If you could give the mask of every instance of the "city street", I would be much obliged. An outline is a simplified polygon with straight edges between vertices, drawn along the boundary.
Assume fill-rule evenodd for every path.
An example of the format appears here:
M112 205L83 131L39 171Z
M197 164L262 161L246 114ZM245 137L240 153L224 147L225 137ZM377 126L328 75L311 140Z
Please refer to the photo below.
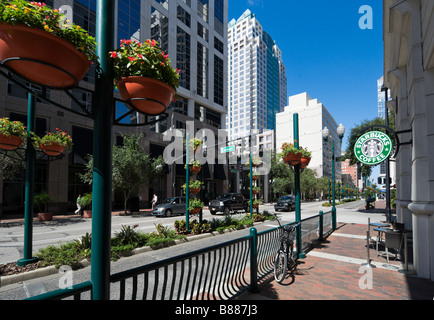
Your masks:
M87 233L91 233L92 224L90 220L81 220L77 219L76 222L54 225L35 224L33 231L33 252L36 253L39 249L44 248L49 245L55 245L80 238ZM24 225L12 227L4 227L0 228L0 264L3 264L16 261L22 257L24 232ZM112 216L112 235L119 231L123 225L128 226L139 225L136 229L142 232L147 233L155 231L155 225L161 224L166 227L174 228L174 221L183 219L183 216L179 216L164 218L142 215L138 216ZM322 207L322 202L307 202L302 204L302 218L306 218L318 214L320 210L327 211L331 209ZM284 223L295 221L295 211L278 213ZM342 219L346 222L367 223L367 221L359 221L358 217L347 216L344 212L339 212L338 219ZM260 207L261 212L267 209L271 214L275 212L273 204L265 204ZM208 210L204 210L204 215L203 219L222 218L223 214L212 216ZM351 208L356 209L364 204L354 203L345 204L345 208ZM273 222L266 222L270 225L274 225Z
M114 274L171 257L241 237L249 233L248 229L229 233L219 236L210 237L177 245L176 246L149 252L121 259L111 263L111 273ZM64 241L78 237L86 232L90 232L91 224L89 220L81 223L58 227L46 227L40 226L35 229L35 243L34 248L46 246L50 243L57 244L60 240ZM18 300L27 298L26 289L33 286L41 288L46 291L58 290L60 275L53 275L40 279L30 280L0 288L0 300ZM360 201L346 204L337 207L338 222L367 224L369 217L373 223L386 220L384 214L360 212L356 210L364 204ZM182 217L165 218L147 217L125 217L113 216L112 231L116 231L123 225L139 224L138 228L144 232L153 232L154 223L161 223L172 227L175 220ZM15 261L22 249L22 237L23 227L15 227L13 228L1 228L1 251L5 252L7 248L10 253L7 260ZM302 203L302 219L317 214L322 209L321 202ZM78 284L90 280L90 267L73 272L73 284ZM289 222L294 221L295 212L279 212L278 215L283 222ZM275 221L267 221L256 226L259 232L277 226ZM260 209L274 212L272 205L263 205ZM209 212L205 211L205 219L213 218ZM223 217L219 215L213 217Z

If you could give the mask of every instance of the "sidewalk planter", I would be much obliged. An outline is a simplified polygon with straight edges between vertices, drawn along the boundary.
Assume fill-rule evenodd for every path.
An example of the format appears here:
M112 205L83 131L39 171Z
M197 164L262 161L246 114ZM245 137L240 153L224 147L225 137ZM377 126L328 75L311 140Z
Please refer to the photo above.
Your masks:
M90 63L86 56L78 51L73 45L66 41L43 30L19 25L0 24L0 59L4 64L15 72L31 82L44 86L55 88L62 88L71 87L77 84L84 76L90 67Z
M48 221L52 221L53 217L53 213L51 212L41 212L39 213L38 214L38 221L43 222Z
M168 107L175 97L175 90L168 85L160 81L149 78L137 76L124 77L116 83L116 85L123 99L128 102L141 113L149 115L157 115L163 113Z
M17 149L22 145L23 141L23 139L18 136L12 135L10 135L8 136L0 133L0 149L8 151L12 151Z
M86 219L91 219L92 217L92 210L83 210L83 218Z

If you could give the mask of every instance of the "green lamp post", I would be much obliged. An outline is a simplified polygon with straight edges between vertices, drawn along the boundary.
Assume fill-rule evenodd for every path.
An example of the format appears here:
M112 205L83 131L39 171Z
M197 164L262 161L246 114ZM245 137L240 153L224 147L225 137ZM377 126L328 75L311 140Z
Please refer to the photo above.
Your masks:
M333 231L336 230L336 188L335 165L336 158L335 151L335 143L337 143L333 140L329 141L330 131L327 127L324 127L322 134L323 138L326 143L328 142L331 143L332 149L332 182L333 180L332 187L332 225ZM340 140L340 144L342 144L342 140L344 136L345 132L345 128L342 124L337 128L337 132Z

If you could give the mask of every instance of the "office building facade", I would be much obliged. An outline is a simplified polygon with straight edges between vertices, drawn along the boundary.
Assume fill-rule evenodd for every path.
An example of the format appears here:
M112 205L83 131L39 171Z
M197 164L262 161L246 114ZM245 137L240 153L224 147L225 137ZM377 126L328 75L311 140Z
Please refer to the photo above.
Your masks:
M332 179L332 148L330 143L324 143L322 136L322 131L325 126L330 130L331 138L335 145L335 157L341 156L341 149L340 140L337 133L338 125L332 116L323 104L316 99L312 99L306 92L289 97L289 102L287 107L285 107L283 112L276 115L276 151L281 152L282 145L286 142L294 143L293 118L294 113L298 113L299 117L299 143L301 147L306 148L312 153L312 157L309 168L315 171L318 178L325 176ZM335 164L335 169L336 181L341 181L341 164L338 160Z
M396 218L398 222L405 224L405 229L412 230L413 268L418 276L429 279L434 280L434 150L433 146L434 128L432 124L434 120L433 106L434 102L434 48L433 44L434 34L434 3L429 0L409 0L405 1L391 0L383 0L384 20L383 32L384 46L384 83L391 91L391 100L387 104L396 114L396 121L395 126L397 131L411 131L400 135L401 142L412 142L401 146L400 151L396 158L397 186L397 211Z
M113 47L118 48L121 39L134 39L142 42L148 39L155 39L169 57L174 68L180 69L181 78L177 101L173 103L168 110L169 118L151 126L139 127L135 126L127 127L113 126L113 144L121 143L120 133L143 134L142 144L145 152L154 157L162 155L165 148L170 142L164 141L163 133L171 128L185 131L187 121L192 121L195 130L206 128L216 133L223 126L227 104L225 91L227 87L227 44L228 0L117 0L115 4L115 28ZM68 131L75 142L72 152L60 160L52 162L38 161L36 169L35 192L46 191L55 200L51 207L55 213L70 211L75 208L75 200L79 194L92 191L90 186L82 183L78 176L84 169L88 154L93 154L93 120L87 117L61 110L39 100L36 107L37 133L41 134L58 128ZM0 82L0 116L26 122L27 106L27 93L15 84L2 78ZM181 187L185 182L185 172L183 164L166 168L165 175L158 179L153 186L142 186L138 195L145 207L149 203L150 194L157 193L160 199L173 194L182 195ZM72 9L73 22L88 30L91 35L95 35L96 27L96 0L47 0L47 4L55 8L66 5ZM0 202L3 213L22 211L24 195L23 180L21 176L8 180L0 179ZM203 177L209 197L222 192L225 174L220 167L208 166ZM76 111L82 110L62 92L53 90L46 90L50 99ZM91 108L92 94L78 89L73 89L72 94L87 108ZM121 123L133 125L144 122L145 117L137 112L123 119ZM80 87L93 89L94 81L94 69L92 68L80 83ZM116 101L116 118L125 113L129 109L122 103ZM113 193L114 207L121 202L122 195Z

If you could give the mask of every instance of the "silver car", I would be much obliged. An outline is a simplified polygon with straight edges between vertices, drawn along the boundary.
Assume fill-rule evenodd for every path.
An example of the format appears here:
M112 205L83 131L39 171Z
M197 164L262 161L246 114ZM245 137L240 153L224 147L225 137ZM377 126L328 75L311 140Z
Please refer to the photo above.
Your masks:
M151 212L151 214L155 216L159 216L168 217L176 215L181 215L185 213L186 207L186 198L184 197L172 197L167 199L162 203L154 207L154 208Z

